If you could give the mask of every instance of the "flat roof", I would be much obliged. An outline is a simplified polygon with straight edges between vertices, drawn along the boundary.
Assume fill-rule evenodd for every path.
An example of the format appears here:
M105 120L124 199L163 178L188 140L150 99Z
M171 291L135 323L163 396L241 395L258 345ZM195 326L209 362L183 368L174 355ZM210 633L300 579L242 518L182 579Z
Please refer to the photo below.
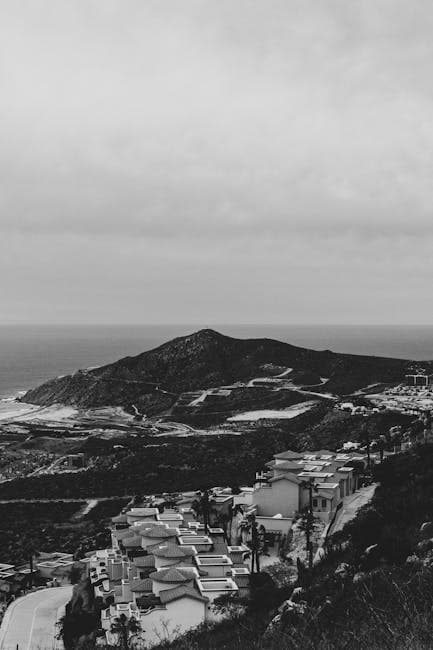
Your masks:
M193 545L208 544L212 544L211 538L207 536L191 535L187 535L183 536L179 536L178 539L180 545L187 545L189 546Z
M334 489L338 487L339 487L339 483L318 483L317 486L320 489Z
M206 566L232 565L233 563L229 557L225 555L212 555L197 555L195 559L198 565Z
M217 591L238 591L238 587L234 581L230 578L203 578L201 579L197 579L197 583L201 592Z
M319 472L307 471L303 471L297 476L302 477L321 478L325 478L332 477L334 473L330 472Z

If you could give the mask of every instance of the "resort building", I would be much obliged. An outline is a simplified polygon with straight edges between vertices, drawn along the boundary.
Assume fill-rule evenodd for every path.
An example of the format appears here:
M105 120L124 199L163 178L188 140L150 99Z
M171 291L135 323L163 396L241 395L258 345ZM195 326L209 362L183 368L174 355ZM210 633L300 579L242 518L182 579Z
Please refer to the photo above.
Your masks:
M358 453L338 453L327 450L321 450L314 452L296 452L290 450L274 455L273 460L266 464L267 470L256 475L256 481L253 492L250 510L255 512L257 522L263 524L268 532L279 531L286 534L295 515L309 504L311 491L312 508L315 515L326 523L330 521L340 503L357 489L357 474L354 467L358 464L366 465L366 455Z
M244 545L235 547L227 546L224 529L215 527L209 529L206 535L204 525L195 519L193 511L188 507L184 508L166 509L162 512L155 508L135 507L113 518L111 532L112 548L97 550L82 561L101 607L101 622L109 642L111 624L122 613L139 621L142 631L142 636L148 647L183 633L209 620L216 620L225 615L213 604L218 597L223 595L246 596L249 591L250 572L243 560L250 550ZM225 491L217 502L222 512L228 511L232 504L232 496Z

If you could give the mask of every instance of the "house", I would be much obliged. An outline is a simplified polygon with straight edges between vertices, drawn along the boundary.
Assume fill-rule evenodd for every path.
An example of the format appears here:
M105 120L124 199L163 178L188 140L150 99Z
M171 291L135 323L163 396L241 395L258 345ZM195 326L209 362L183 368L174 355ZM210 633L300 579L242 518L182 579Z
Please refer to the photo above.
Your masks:
M38 560L35 565L41 576L47 579L55 579L61 582L67 582L71 571L75 564L72 554L57 552L52 553L39 553Z
M148 521L154 521L156 516L159 512L158 508L150 507L132 507L126 514L126 519L127 523L131 525L135 522L140 522L144 523Z
M226 555L219 555L207 554L205 555L198 555L194 558L196 566L201 572L204 575L211 578L220 578L230 576L233 566L233 561Z
M228 578L202 578L197 581L197 585L202 597L208 601L207 603L206 620L215 621L220 620L224 617L224 613L217 611L213 606L214 601L223 596L234 596L238 595L239 589L235 581L231 578L227 577Z
M252 498L256 520L264 525L267 531L274 521L274 529L286 534L291 526L291 522L297 513L309 505L311 489L312 507L314 513L326 523L331 519L341 501L357 490L357 481L355 469L349 464L355 460L364 462L366 457L359 454L339 453L324 449L313 452L294 452L290 450L274 455L273 460L265 464L268 470L257 475Z
M202 596L200 592L187 586L181 585L162 591L159 597L151 593L145 593L133 602L112 605L101 612L101 620L102 628L108 632L112 623L121 613L125 613L128 617L134 617L140 622L143 633L143 638L146 642L148 647L159 644L164 641L180 635L201 624L205 621L208 602L207 598Z

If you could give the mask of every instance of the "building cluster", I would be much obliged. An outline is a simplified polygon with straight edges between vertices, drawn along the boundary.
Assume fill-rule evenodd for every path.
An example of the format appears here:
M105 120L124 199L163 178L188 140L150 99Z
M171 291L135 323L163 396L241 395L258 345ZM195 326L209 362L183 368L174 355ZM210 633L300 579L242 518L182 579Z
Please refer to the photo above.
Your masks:
M109 643L111 626L121 614L135 618L139 623L146 642L150 646L183 633L209 620L216 620L224 614L213 604L218 597L225 596L234 597L248 595L251 573L243 561L249 550L245 545L231 546L227 544L224 529L217 527L208 527L198 521L191 506L193 494L189 501L184 497L184 504L165 510L145 505L135 506L112 519L112 548L95 551L83 560L95 594L102 608L101 623ZM215 496L211 506L223 509L231 504L231 496L222 494Z
M326 524L330 522L345 499L358 489L359 474L355 468L366 468L368 461L367 455L361 452L339 453L327 450L321 450L313 452L297 452L289 450L274 455L273 459L266 464L267 470L257 474L255 486L244 498L249 500L250 511L255 514L257 523L264 526L268 535L273 533L287 535L298 513L311 505L314 516ZM378 462L379 456L370 453L370 463Z
M352 402L339 402L335 405L335 409L348 413L352 415L361 415L366 417L373 413L378 413L381 409L375 406L370 407L363 405L356 405Z
M422 415L433 410L433 387L430 383L424 384L402 384L392 387L386 389L382 392L369 397L379 408L393 411L408 415Z
M244 534L242 523L253 517L255 526L266 534L266 539L272 546L287 536L299 512L310 504L315 516L326 524L330 522L346 497L352 495L358 487L357 463L361 470L368 462L363 453L338 453L327 450L312 452L295 452L290 450L275 455L266 465L267 470L256 475L255 486L241 489L240 494L232 494L230 490L214 490L208 507L213 513L209 526L199 521L192 506L197 497L195 493L186 493L170 508L155 507L148 502L133 506L112 519L112 547L95 551L83 560L94 594L101 606L101 623L109 643L111 625L123 614L138 621L149 646L174 637L207 621L217 620L223 616L222 609L215 606L215 601L223 596L234 598L249 595L250 570L245 561L251 554L248 533ZM232 522L240 512L236 525L227 530L217 526L216 522L229 513ZM237 545L228 544L232 532ZM376 457L373 453L370 460L375 463Z
M256 477L254 486L241 488L235 495L230 488L215 488L201 496L194 492L146 498L142 503L133 502L118 515L112 518L110 547L90 552L80 563L101 612L101 624L108 644L116 642L112 632L122 615L137 620L147 647L151 647L188 631L207 621L215 621L226 615L228 608L220 607L221 603L249 596L251 573L248 563L262 554L261 562L275 562L279 556L286 556L300 511L310 507L315 518L325 526L331 525L345 500L359 488L359 477L370 462L379 461L379 455L371 454L369 459L361 450L339 453L324 449L313 452L287 451L275 454ZM48 555L38 554L34 569L49 584L63 584L77 567L71 555L57 553ZM9 565L0 565L0 588L8 592L28 581L29 568L20 570Z
M37 582L45 584L49 586L57 586L68 583L70 578L71 572L75 564L72 554L57 552L49 553L39 552L36 557L32 557L32 563L28 562L20 565L15 565L0 563L0 603L6 603L16 596L21 594L26 590Z

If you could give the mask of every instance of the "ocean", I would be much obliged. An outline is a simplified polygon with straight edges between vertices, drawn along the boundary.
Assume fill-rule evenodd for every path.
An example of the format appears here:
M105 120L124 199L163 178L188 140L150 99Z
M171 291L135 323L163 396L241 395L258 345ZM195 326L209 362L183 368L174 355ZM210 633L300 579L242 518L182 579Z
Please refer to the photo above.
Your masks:
M10 398L53 377L70 373L78 369L101 365L112 362L124 356L131 356L152 348L176 336L188 334L201 328L196 325L130 325L61 326L0 325L0 399ZM328 349L338 352L395 357L421 360L433 359L433 326L276 325L211 325L222 333L238 337L266 337L278 339L296 345L316 349Z

